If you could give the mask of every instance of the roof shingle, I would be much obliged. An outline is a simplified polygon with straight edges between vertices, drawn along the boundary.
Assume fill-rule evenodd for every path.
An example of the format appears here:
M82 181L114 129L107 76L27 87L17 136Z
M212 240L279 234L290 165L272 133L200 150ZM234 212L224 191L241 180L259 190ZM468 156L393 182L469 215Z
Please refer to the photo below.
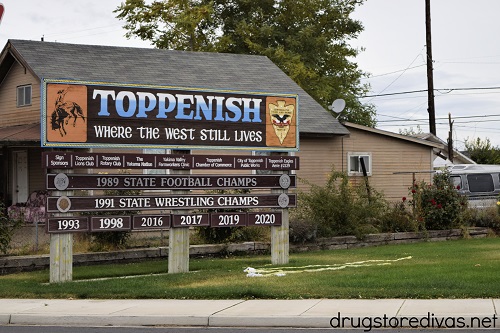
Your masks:
M350 133L345 127L265 56L164 50L160 49L104 46L73 44L20 40L9 40L11 50L15 55L23 60L25 65L40 79L69 79L83 81L97 81L127 84L141 84L213 89L220 90L224 89L272 93L295 93L299 95L299 129L301 134L334 135L344 135ZM3 54L5 58L6 47Z

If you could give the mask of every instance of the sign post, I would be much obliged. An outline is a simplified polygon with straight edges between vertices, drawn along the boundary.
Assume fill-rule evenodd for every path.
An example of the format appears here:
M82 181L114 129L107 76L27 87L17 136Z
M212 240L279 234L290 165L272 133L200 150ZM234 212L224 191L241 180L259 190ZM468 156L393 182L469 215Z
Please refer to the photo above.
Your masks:
M73 233L56 233L54 234L50 234L50 283L57 283L72 281L73 263ZM54 195L64 196L71 195L73 191L54 191ZM62 218L67 217L71 217L72 213L57 213L53 216ZM61 172L63 170L52 170Z
M289 263L289 209L285 208L281 208L282 220L281 225L277 226L271 226L271 260L272 264L277 265L283 265ZM278 193L287 193L287 189L275 189L271 192ZM288 153L281 153L277 156L285 157L288 156ZM289 203L283 203L283 207L287 207Z
M189 272L189 227L171 227L169 233L169 241L168 264L168 274L177 273L182 273ZM170 171L175 175L188 175L192 172L189 170L182 170L174 169ZM173 190L172 192L176 194L186 194L190 191L182 190ZM181 214L189 212L188 210L175 210L173 213ZM189 151L177 150L172 151L178 154L189 153Z

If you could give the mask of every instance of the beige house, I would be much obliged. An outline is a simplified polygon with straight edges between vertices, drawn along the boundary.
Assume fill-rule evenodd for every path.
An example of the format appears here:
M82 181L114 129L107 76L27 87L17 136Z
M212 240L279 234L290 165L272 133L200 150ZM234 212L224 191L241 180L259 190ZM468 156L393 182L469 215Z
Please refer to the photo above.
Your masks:
M322 184L332 169L347 172L352 183L365 183L365 176L360 161L363 159L369 184L389 200L396 201L408 195L408 188L412 185L414 180L431 182L433 175L433 163L437 153L443 150L442 144L351 123L343 123L351 134L330 140L320 139L307 141L302 143L302 148L299 154L301 158L302 167L297 173L300 177L306 178L316 184ZM302 163L307 160L315 160L315 163Z
M25 202L31 192L45 189L45 176L41 164L41 154L43 150L40 146L41 80L65 78L75 80L162 85L169 84L186 87L207 87L215 89L231 89L243 91L258 91L295 93L299 95L299 109L300 151L294 154L300 157L300 169L296 172L298 176L319 185L323 184L332 168L348 172L353 182L365 182L361 161L365 166L366 176L372 186L392 200L397 200L406 195L414 179L430 181L433 161L436 153L445 150L442 143L410 137L353 124L342 124L316 102L267 58L260 56L237 55L84 45L15 40L9 40L0 55L0 145L0 196L7 205ZM203 154L221 154L226 152L204 150Z

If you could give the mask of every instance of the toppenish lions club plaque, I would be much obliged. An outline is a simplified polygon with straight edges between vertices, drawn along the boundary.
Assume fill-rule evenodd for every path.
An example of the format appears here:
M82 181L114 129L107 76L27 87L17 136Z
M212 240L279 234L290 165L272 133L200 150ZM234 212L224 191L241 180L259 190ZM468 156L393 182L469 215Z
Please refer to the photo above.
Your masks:
M117 85L99 82L88 82L61 80L43 80L42 85L42 147L91 148L109 147L134 148L207 149L237 149L283 151L298 151L298 95L257 92L250 92L159 86Z

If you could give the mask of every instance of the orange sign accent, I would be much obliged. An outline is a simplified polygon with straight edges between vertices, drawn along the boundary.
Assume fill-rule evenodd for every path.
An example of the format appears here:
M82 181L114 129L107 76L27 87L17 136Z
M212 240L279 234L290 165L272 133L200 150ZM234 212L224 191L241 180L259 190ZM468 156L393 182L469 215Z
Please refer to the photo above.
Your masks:
M82 85L66 85L56 84L58 85L49 84L47 88L47 114L46 125L47 141L60 142L87 142L87 87Z

